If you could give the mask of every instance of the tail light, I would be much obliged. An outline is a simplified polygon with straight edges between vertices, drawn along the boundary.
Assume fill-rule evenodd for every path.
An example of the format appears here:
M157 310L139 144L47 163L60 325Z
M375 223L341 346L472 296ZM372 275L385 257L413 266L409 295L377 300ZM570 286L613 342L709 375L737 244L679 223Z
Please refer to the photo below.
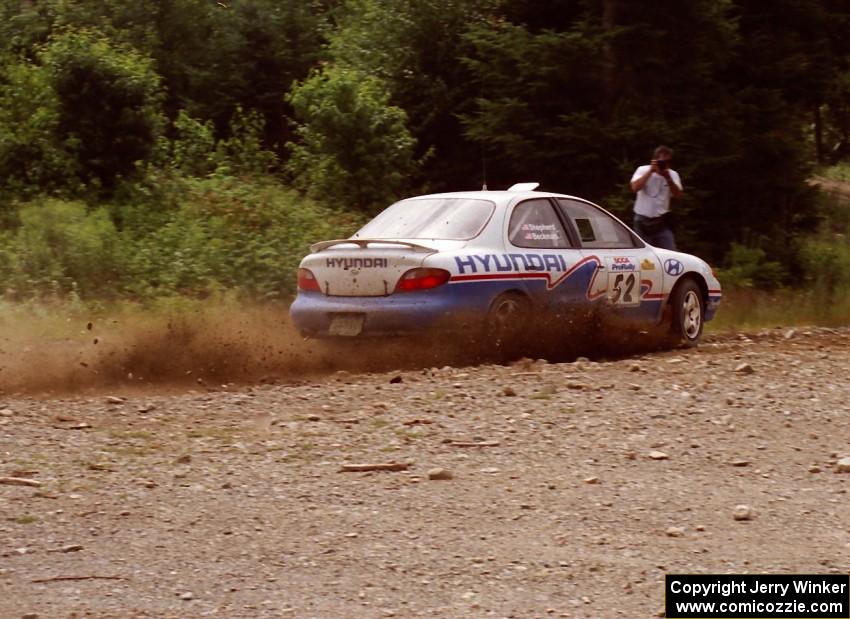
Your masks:
M303 291L310 291L321 292L320 286L318 281L310 270L305 268L298 268L298 288Z
M428 268L417 268L409 271L404 274L399 281L396 287L396 292L406 292L433 289L446 283L450 278L451 274L447 271L442 269Z

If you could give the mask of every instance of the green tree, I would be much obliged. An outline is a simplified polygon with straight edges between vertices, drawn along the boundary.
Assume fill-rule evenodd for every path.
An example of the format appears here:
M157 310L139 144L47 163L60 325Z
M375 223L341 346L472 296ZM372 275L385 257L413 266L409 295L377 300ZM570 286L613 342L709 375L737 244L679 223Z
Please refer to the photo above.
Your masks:
M0 189L0 201L7 202L16 197L27 197L40 192L56 192L74 185L78 176L77 162L67 145L61 139L59 130L60 116L60 104L49 75L44 68L25 61L16 61L8 56L0 66Z
M481 90L471 82L469 69L458 61L469 47L464 35L474 26L487 20L498 0L347 0L337 13L337 28L329 37L329 54L334 64L379 77L384 81L391 94L390 102L406 111L408 118L408 126L417 143L415 155L423 164L416 179L417 184L436 190L474 189L482 185L481 145L465 135L458 115L471 109Z
M824 143L824 156L834 163L842 158L850 158L850 39L845 35L850 29L850 13L844 0L826 0L825 4L828 13L827 28L835 65L835 72L830 81L825 98Z
M284 96L298 79L303 81L324 56L325 33L328 29L327 16L329 8L317 0L241 0L230 5L229 13L220 11L218 16L226 18L235 30L233 47L227 54L226 83L214 85L219 90L227 93L229 100L226 111L218 116L219 120L231 117L237 107L258 112L263 116L263 147L282 156L286 154L285 143L293 138L291 121L293 113Z
M8 53L13 56L23 55L32 58L40 44L44 43L48 37L55 19L55 13L52 2L22 2L18 0L0 0L0 52Z
M493 184L506 185L521 177L541 181L546 187L587 195L628 217L633 198L626 184L636 165L646 162L653 147L662 142L674 146L686 188L685 200L674 205L682 222L678 236L681 246L718 260L734 240L764 245L771 255L785 251L790 234L805 227L812 208L804 183L813 156L803 135L811 104L792 79L818 58L820 46L799 44L802 34L790 43L774 35L777 23L806 32L804 25L794 25L793 1L771 3L698 0L686 3L661 2L641 5L614 0L589 0L577 3L505 0L493 20L477 24L467 36L472 48L464 60L473 75L473 86L480 90L474 110L463 114L468 136L487 145ZM806 75L806 88L820 89L822 78Z
M292 156L287 167L298 185L310 195L335 204L349 204L357 209L368 210L384 206L398 195L417 165L413 157L414 140L406 127L406 113L401 109L389 104L389 93L380 79L343 68L327 66L296 85L287 98L293 107L299 124L296 130L298 142L290 144Z
M207 0L139 0L132 2L121 0L41 0L34 2L15 0L0 0L0 52L7 50L33 58L40 46L58 34L85 30L99 32L118 45L132 48L154 60L156 72L161 76L165 94L163 105L167 116L174 120L182 109L201 121L213 120L217 137L227 138L231 119L237 107L259 111L264 117L264 147L284 152L282 146L291 136L288 120L292 112L283 97L295 80L304 79L322 56L329 13L338 3L318 0L230 0L226 2Z
M608 158L612 141L599 114L599 102L603 97L603 69L602 38L585 22L579 22L563 33L550 30L535 32L525 26L504 20L474 28L468 36L474 51L466 60L480 94L475 99L475 111L464 115L467 136L486 147L491 187L504 187L520 180L540 181L548 188L568 190L582 194L595 193L611 180L614 161Z
M54 38L41 55L40 59L49 75L58 100L58 134L61 141L71 146L77 160L80 177L83 182L92 183L108 191L114 188L118 179L132 175L138 162L146 161L152 154L163 125L159 78L150 59L130 49L114 45L102 36L87 32L69 33Z

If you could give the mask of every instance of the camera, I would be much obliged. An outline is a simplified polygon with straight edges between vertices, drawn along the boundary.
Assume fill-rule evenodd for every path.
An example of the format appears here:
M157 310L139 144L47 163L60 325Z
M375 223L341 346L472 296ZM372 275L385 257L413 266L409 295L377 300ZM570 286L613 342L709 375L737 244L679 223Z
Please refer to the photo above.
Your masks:
M668 166L668 162L665 160L656 160L656 164L658 169L661 171L665 170Z

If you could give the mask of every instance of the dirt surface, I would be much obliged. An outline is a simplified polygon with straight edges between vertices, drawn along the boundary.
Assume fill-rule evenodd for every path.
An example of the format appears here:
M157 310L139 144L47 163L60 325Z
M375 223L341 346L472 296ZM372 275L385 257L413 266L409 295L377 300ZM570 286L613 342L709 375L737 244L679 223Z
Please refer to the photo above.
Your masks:
M843 200L850 200L850 183L820 176L816 176L808 180L809 185Z
M293 384L203 388L188 392L138 391L47 399L4 397L0 403L0 476L29 482L0 479L0 617L228 617L368 618L399 617L656 617L662 606L665 572L847 573L850 569L849 474L838 473L837 460L850 454L850 330L811 329L714 338L698 349L655 353L614 361L551 364L526 360L513 365L411 370L368 374L338 373ZM342 472L343 464L394 464L393 471ZM732 518L738 505L750 506L750 520Z

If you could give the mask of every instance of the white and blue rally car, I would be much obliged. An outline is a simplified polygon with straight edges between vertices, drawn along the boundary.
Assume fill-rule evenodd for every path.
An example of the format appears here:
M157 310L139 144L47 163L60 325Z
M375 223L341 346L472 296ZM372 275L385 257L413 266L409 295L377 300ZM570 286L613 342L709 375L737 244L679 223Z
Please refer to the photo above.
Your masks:
M481 327L488 341L520 340L531 322L538 323L542 315L555 322L578 311L597 310L646 326L669 324L670 332L687 345L697 345L705 321L712 319L721 298L721 287L708 264L694 255L651 247L613 215L587 200L563 194L535 191L537 183L520 183L505 191L452 192L403 199L384 210L349 239L318 242L301 262L298 272L298 294L290 309L293 324L305 337L347 337L408 334L430 329L471 331Z

